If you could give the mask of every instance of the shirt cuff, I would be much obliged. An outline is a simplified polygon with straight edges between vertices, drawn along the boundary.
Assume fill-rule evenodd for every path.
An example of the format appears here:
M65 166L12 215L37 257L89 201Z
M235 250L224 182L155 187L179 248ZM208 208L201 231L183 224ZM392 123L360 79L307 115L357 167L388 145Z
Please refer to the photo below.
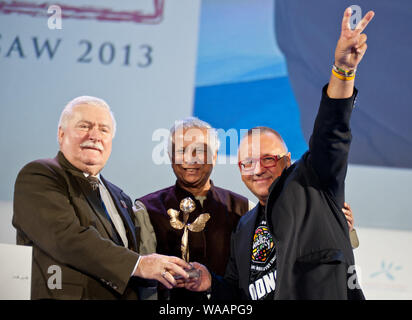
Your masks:
M138 259L131 275L132 277L134 275L137 268L139 264L141 259L141 255L139 255Z

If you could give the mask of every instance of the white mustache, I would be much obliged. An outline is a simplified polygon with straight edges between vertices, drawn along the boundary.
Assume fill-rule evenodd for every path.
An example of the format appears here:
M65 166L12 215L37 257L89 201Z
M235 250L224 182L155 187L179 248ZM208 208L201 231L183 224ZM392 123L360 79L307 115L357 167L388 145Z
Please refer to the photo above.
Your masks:
M97 142L89 141L85 141L79 146L82 148L92 148L97 149L101 151L105 150L104 149L101 143Z

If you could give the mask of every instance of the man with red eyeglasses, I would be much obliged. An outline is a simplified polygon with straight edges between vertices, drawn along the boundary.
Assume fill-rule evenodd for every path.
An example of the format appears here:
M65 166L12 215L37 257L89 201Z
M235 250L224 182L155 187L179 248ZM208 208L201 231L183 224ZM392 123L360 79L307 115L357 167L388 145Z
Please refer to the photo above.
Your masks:
M249 130L239 145L239 165L243 182L259 199L258 205L242 217L231 239L231 254L224 277L211 276L205 267L193 262L195 268L202 270L201 277L185 285L187 289L195 291L210 290L213 299L251 299L255 300L292 299L365 299L358 283L354 267L355 263L346 220L341 209L344 205L344 183L347 169L349 148L351 140L350 119L357 91L353 86L356 69L366 50L366 35L361 33L374 16L373 11L368 12L355 29L351 30L349 22L351 11L348 7L342 21L342 32L335 51L335 61L329 83L323 88L320 106L307 152L292 165L291 157L281 136L271 128L259 127Z
M241 176L242 180L248 188L258 199L261 204L265 205L269 192L269 188L275 179L280 176L284 169L291 165L291 155L288 151L286 145L279 133L272 129L267 127L258 127L250 129L242 140L239 146L239 168L241 171Z
M249 256L250 263L249 268L250 272L248 289L250 297L254 300L267 299L273 299L276 285L276 242L268 226L265 210L272 184L291 166L291 155L281 135L276 131L267 127L256 127L249 130L239 145L239 167L241 174L242 180L248 188L259 200L258 205L248 213L241 223L242 228L238 228L235 237L239 237L236 245L242 244L242 239L250 239L247 246L251 251L239 250L239 255L245 255L246 260ZM345 202L342 210L348 223L349 231L354 231L352 214L349 205ZM291 202L296 205L296 200ZM242 233L248 233L249 237ZM357 246L352 242L353 247ZM249 234L252 229L252 235Z

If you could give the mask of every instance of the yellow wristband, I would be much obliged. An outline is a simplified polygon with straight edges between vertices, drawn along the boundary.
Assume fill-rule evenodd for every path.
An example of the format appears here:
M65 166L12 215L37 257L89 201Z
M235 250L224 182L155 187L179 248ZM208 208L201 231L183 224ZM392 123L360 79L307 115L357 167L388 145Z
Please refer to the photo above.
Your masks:
M355 75L347 77L337 73L334 69L332 69L332 73L333 75L341 80L348 81L353 80L355 77Z

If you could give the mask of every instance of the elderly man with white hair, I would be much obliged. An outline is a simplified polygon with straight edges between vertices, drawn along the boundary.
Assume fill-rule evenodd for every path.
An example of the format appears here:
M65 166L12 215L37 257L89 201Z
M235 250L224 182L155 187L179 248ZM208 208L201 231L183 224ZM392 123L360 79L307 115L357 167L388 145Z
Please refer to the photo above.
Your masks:
M19 173L15 184L13 225L17 230L17 244L33 246L32 288L31 299L142 299L147 292L144 288L156 286L154 280L160 281L165 287L171 288L177 284L172 273L187 278L189 274L183 269L191 267L181 259L147 252L149 247L155 248L155 238L148 218L134 212L131 199L120 189L104 178L100 173L110 156L116 127L115 119L106 102L95 97L81 96L69 102L63 110L58 127L58 141L60 150L55 158L37 160L29 163Z
M183 256L190 261L197 261L206 265L210 270L219 275L224 274L229 255L231 233L236 226L241 216L249 210L249 203L247 198L225 189L215 186L210 178L214 166L216 162L219 143L216 130L207 123L195 117L190 117L177 122L170 130L169 154L172 164L172 168L177 180L174 185L149 194L136 200L135 204L138 211L144 214L148 213L157 238L157 253L178 256ZM159 290L159 299L165 299L185 301L193 301L206 299L206 294L190 292L183 289L176 288L169 291ZM186 222L181 207L181 200L190 197L195 205L195 210L189 213ZM185 232L184 223L189 227ZM187 240L185 245L185 235Z

